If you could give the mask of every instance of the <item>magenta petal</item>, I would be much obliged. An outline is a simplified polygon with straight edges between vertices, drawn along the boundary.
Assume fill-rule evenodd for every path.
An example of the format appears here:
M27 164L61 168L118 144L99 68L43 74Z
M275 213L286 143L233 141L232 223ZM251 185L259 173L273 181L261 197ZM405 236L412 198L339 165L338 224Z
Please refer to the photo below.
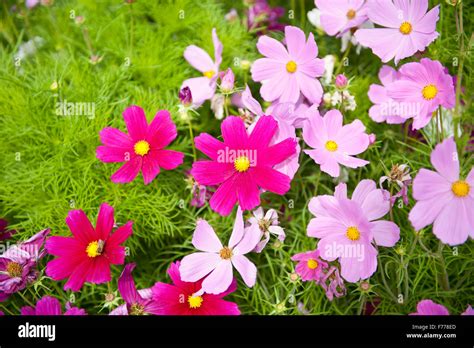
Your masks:
M61 315L62 313L61 305L58 299L49 296L45 296L37 302L35 310L37 316L38 315Z
M126 109L123 113L123 115L127 129L133 141L137 141L145 139L147 134L147 130L148 126L145 114L142 108L136 105L132 105Z
M135 156L125 163L111 176L111 180L115 183L127 183L133 181L136 177L140 171L142 164L142 156Z
M83 243L87 244L91 241L96 239L96 233L92 225L86 215L82 210L70 210L66 219L66 223L74 236L76 238Z
M260 151L265 151L276 132L278 128L278 124L276 120L271 116L261 116L258 120L249 137L249 141L248 146L251 148L256 148L258 152L260 149L264 149Z
M96 224L96 232L99 238L100 239L105 241L111 232L113 228L114 224L114 208L106 203L102 203L100 207Z
M155 116L148 127L147 131L146 140L151 144L152 148L156 148L160 149L168 145L175 139L177 135L177 131L176 127L171 118L169 111L165 110L160 110Z
M264 160L263 165L274 166L284 161L290 157L290 156L294 155L296 151L296 147L297 143L294 138L288 138L276 144L269 147L264 151L260 155L260 160Z
M240 207L244 210L250 210L260 205L260 191L256 182L255 181L251 172L247 172L243 173L236 174L235 184L237 189L237 196Z
M128 263L124 268L120 277L118 281L118 289L122 298L124 299L127 304L141 303L142 299L137 290L132 276L132 272L135 267L135 263Z
M212 209L222 215L226 216L230 214L234 206L237 201L237 196L235 186L235 175L222 183L213 195L209 203Z
M184 155L183 153L177 151L171 150L157 150L156 158L160 167L166 170L170 170L174 169L179 166L183 163Z
M110 263L107 257L101 256L95 258L90 264L88 272L87 271L86 280L88 282L99 284L108 282L111 280Z
M218 159L218 152L224 150L225 144L212 136L206 133L202 133L194 139L196 148L202 152L210 158L215 161Z
M64 286L64 291L69 289L73 291L79 291L82 287L88 275L90 268L91 264L88 259L84 259L81 263L77 264L74 270L70 275L68 280Z
M168 151L166 150L153 150L142 158L142 165L141 169L145 186L152 182L159 173L160 171L160 164L158 160L161 151Z
M290 179L288 176L281 173L275 170L270 168L260 167L255 167L252 171L253 176L258 185L262 188L271 192L276 193L282 195L286 193L290 188Z
M96 150L96 158L105 163L118 163L126 161L126 158L129 156L130 152L130 148L117 148L105 146L99 146Z
M107 127L103 129L99 133L102 143L108 147L121 148L129 148L133 146L133 141L129 135L115 128Z
M222 163L202 160L194 162L192 167L191 174L199 184L204 185L215 185L220 184L229 179L235 174L235 170L233 164L227 163Z
M246 129L243 121L240 117L232 116L228 116L221 124L221 131L226 145L227 145L234 149L241 149L245 148L248 141L248 137Z
M107 241L107 244L117 246L123 243L132 235L133 231L132 227L133 223L132 221L128 221L125 225L118 227L115 232L111 235Z

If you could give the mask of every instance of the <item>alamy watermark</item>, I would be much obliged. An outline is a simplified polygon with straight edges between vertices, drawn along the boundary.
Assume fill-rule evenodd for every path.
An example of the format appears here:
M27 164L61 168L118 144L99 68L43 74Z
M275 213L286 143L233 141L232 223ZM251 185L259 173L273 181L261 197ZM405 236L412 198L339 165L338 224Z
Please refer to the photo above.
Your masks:
M68 102L67 100L63 100L56 103L55 110L56 115L61 116L85 116L91 119L95 118L95 102Z
M221 149L217 151L218 157L216 162L223 163L236 163L236 161L241 160L248 162L248 167L257 167L257 149L243 149L241 150L231 149L226 146L225 149Z

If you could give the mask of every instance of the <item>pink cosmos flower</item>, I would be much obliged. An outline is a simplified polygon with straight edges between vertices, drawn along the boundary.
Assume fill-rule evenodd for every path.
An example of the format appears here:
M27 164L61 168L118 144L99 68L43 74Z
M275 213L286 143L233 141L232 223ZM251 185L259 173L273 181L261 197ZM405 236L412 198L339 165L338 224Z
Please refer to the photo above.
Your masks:
M4 253L0 255L0 302L5 301L11 295L26 288L27 285L33 283L38 277L37 263L45 254L43 246L46 237L49 233L51 229L46 229L37 233L29 239L16 245L9 247Z
M315 250L297 254L291 257L291 260L298 261L298 263L295 269L296 273L300 275L301 279L304 281L314 281L319 282L324 275L323 270L327 268L328 264L320 259L320 254L319 250Z
M239 315L240 311L235 303L223 300L223 298L237 289L237 283L235 277L231 282L230 286L222 293L215 295L205 293L200 295L196 294L202 289L202 281L192 282L184 282L181 277L180 272L180 263L179 261L170 265L168 272L173 284L169 284L158 282L153 286L153 300L160 305L159 315Z
M420 62L408 63L404 65L400 68L400 78L387 86L387 96L397 101L409 104L416 105L416 113L413 126L414 129L419 129L425 126L431 120L433 112L440 106L447 108L453 108L455 105L455 91L452 76L447 73L439 61L434 61L424 57Z
M297 116L298 110L295 110L296 105L290 103L274 104L266 110L266 114L271 116L278 122L278 128L270 143L272 145L281 142L288 138L293 138L296 142L296 152L291 156L282 162L274 166L274 169L287 176L292 180L299 167L299 156L301 149L298 143L298 139L296 136L296 131L293 125ZM254 99L247 85L246 88L242 94L242 102L245 108L257 116L252 124L249 126L248 131L252 131L260 118L264 113L258 101Z
M256 226L260 229L261 233L261 241L259 242L254 250L255 252L260 253L268 243L270 239L270 234L273 234L277 236L279 241L283 242L286 236L283 228L279 226L278 215L274 209L270 209L264 214L263 208L261 206L253 212L253 216L249 219L248 218L248 223Z
M421 300L417 305L417 312L412 313L409 315L449 315L449 313L446 307L442 305L436 303L431 300Z
M243 210L251 210L260 204L260 188L282 195L290 189L290 178L274 169L275 166L284 161L295 153L296 143L294 139L288 138L274 145L270 144L278 128L278 123L270 116L261 116L250 134L248 134L243 119L232 116L226 118L221 125L221 129L224 142L219 141L207 133L203 133L195 138L196 147L212 160L201 160L193 163L191 173L198 182L203 185L219 185L210 202L210 208L222 215L229 215L237 201Z
M251 4L247 12L247 25L250 30L255 30L260 29L257 31L257 35L270 31L281 31L285 28L285 24L279 23L278 21L280 17L283 17L286 11L284 7L272 7L269 5L267 0L257 0L250 2Z
M260 90L261 96L267 101L275 101L296 103L300 97L301 92L310 102L319 104L323 93L322 87L320 83L316 78L321 76L324 72L324 62L317 58L318 52L318 48L312 33L310 33L307 42L304 31L294 26L286 26L285 31L286 49L280 42L267 36L261 36L258 41L257 46L260 53L266 57L256 60L253 64L251 69L253 81L263 82Z
M369 146L369 136L365 131L365 127L360 120L355 120L351 123L343 126L343 115L337 110L330 110L322 118L317 110L314 110L314 114L308 119L303 127L303 138L306 144L314 149L303 151L321 166L321 170L327 173L333 177L338 177L340 173L340 168L339 164L352 168L356 168L367 165L370 162L352 156L364 152Z
M126 265L118 281L118 288L121 296L127 304L118 307L109 314L114 315L142 315L153 314L158 315L160 312L157 302L153 300L151 290L142 290L138 291L132 276L132 272L135 267L135 263L131 263Z
M47 253L59 257L47 263L46 274L54 280L69 278L65 285L64 290L70 289L74 291L80 290L85 282L99 284L111 281L110 264L123 264L125 257L125 247L121 245L132 233L132 225L131 221L120 227L112 234L114 223L114 208L104 202L100 207L95 229L82 210L73 210L69 212L66 222L74 237L68 237L54 236L47 239L46 244Z
M418 51L422 51L440 35L436 31L436 24L439 18L439 5L427 13L428 7L428 0L372 0L367 3L368 9L367 15L372 22L384 28L360 29L355 33L356 40L363 45L372 49L373 53L380 57L383 62L386 63L395 57L395 65L402 59L413 55Z
M137 106L133 106L126 108L123 115L129 135L117 129L109 127L104 128L100 133L100 137L104 146L99 146L96 151L97 158L104 163L125 162L120 169L112 175L111 180L116 183L125 183L133 181L141 170L145 185L149 184L159 173L161 168L167 170L171 170L182 164L183 160L184 154L171 150L165 150L164 147L169 145L177 136L176 126L172 121L168 110L160 110L152 121L148 126L144 110Z
M400 124L405 122L409 118L415 115L415 110L410 110L410 104L393 100L387 93L387 86L401 78L401 74L391 67L386 65L384 65L380 70L378 76L382 84L383 85L373 84L371 85L368 92L368 96L371 102L375 104L369 110L369 116L377 123L386 122L389 124ZM412 114L407 114L406 111L412 111Z
M195 282L205 277L202 283L202 287L198 294L206 293L211 294L219 294L228 289L232 282L233 276L233 267L235 267L242 277L247 286L252 287L256 281L257 270L255 266L245 255L254 249L260 239L261 234L257 226L253 225L245 229L243 220L242 211L239 206L237 212L233 230L229 242L228 246L223 246L213 229L206 220L198 220L196 228L193 235L192 243L200 252L193 253L184 257L179 268L182 280L188 282Z
M330 1L324 0L315 0L315 5L320 11L320 22L322 27L329 36L340 35L352 28L355 28L359 26L367 20L367 8L364 0L334 0Z
M189 87L191 91L193 99L193 103L195 107L199 106L206 100L210 100L214 95L216 88L216 82L219 71L219 67L222 61L222 56L223 46L218 37L215 28L212 31L212 38L214 46L214 60L201 48L194 45L191 45L187 47L184 53L184 58L197 70L203 74L203 76L188 79L183 82L180 89L185 87Z
M353 282L370 277L377 269L377 251L373 245L374 241L378 246L393 247L399 239L399 227L393 222L379 219L386 215L390 209L389 202L385 199L383 190L377 189L374 180L362 180L355 189L350 200L348 199L346 184L342 183L336 186L334 196L323 195L312 198L309 204L309 210L316 217L311 220L307 228L307 232L310 237L321 238L317 245L322 258L328 261L339 259L342 277L349 282Z
M8 227L8 221L4 219L0 219L0 241L3 241L12 237L17 231L15 230L10 230L6 227Z
M61 305L58 299L50 296L44 296L37 302L35 307L27 306L21 308L21 315L32 316L42 316L40 315L53 316L62 315L62 310ZM66 305L66 311L63 315L69 315L80 316L87 315L86 310L75 307L71 307L69 301Z
M470 304L465 311L466 312L464 312L460 315L474 315L474 310L471 306Z
M437 145L431 154L431 162L436 171L421 168L413 182L413 197L417 202L409 214L409 220L417 231L433 223L433 232L444 244L457 245L464 243L468 237L474 238L474 192L474 170L473 166L465 179L460 179L460 168L457 150L452 136Z

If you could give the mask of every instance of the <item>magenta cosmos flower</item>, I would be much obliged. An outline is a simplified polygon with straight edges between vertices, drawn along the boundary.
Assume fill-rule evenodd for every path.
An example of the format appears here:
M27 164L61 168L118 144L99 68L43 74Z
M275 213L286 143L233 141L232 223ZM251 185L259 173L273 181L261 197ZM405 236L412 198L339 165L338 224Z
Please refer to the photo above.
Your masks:
M374 23L384 28L361 29L357 30L355 34L357 41L363 45L372 49L373 53L380 57L384 64L395 57L395 65L402 59L413 55L418 51L422 51L440 35L436 31L436 24L439 18L439 5L427 13L428 7L428 0L372 0L367 3L368 9L368 17Z
M320 22L322 27L327 34L331 36L344 33L348 30L359 26L367 20L367 8L364 0L334 0L330 1L324 0L315 0L315 5L320 11Z
M355 189L351 199L347 199L347 185L342 183L336 187L334 196L323 195L312 198L309 204L309 210L316 217L311 220L307 228L308 236L319 238L318 247L322 258L328 261L340 260L342 278L350 282L355 282L370 277L377 269L377 252L372 243L380 246L393 247L399 239L399 227L393 222L379 219L386 215L390 209L389 201L385 199L383 190L376 188L376 183L372 180L362 180Z
M8 227L8 221L4 219L0 219L0 241L3 241L12 237L17 231L15 230L9 230Z
M288 138L271 146L270 144L278 128L278 123L270 116L261 116L250 134L248 134L243 120L239 117L229 116L222 122L221 129L224 142L218 140L206 133L202 134L195 138L196 147L212 160L201 160L193 163L191 173L200 185L219 185L210 202L210 208L222 215L229 215L237 201L243 210L250 210L260 205L260 188L282 195L290 189L290 178L286 175L279 172L274 167L294 154L296 150L296 141L292 138Z
M436 303L431 300L421 300L417 305L417 312L409 314L412 315L449 315L449 312L445 306Z
M303 151L321 166L321 170L334 177L338 177L340 173L340 168L339 164L352 168L356 168L364 166L370 162L357 158L352 156L362 153L368 148L370 141L369 136L365 131L365 127L360 120L355 120L351 123L347 125L343 125L343 115L337 110L330 110L322 118L317 110L313 110L314 114L308 118L303 128L303 138L306 144L314 149Z
M318 282L322 279L324 275L323 270L328 268L328 264L320 259L320 254L319 250L315 250L296 254L290 259L298 262L295 269L296 273L300 276L303 281L314 281Z
M171 150L165 150L164 147L168 146L177 136L176 126L172 121L168 110L160 110L148 126L144 110L137 106L130 106L124 111L123 115L129 135L117 129L109 127L104 128L100 133L101 140L104 145L97 148L96 155L98 159L105 163L124 162L126 163L116 172L112 175L111 180L116 183L125 183L133 181L141 170L143 177L145 185L150 183L159 173L161 168L167 170L171 170L182 164L183 160L184 154Z
M100 207L95 229L82 210L73 210L69 212L66 222L74 237L68 237L54 236L47 239L46 244L47 253L59 257L47 263L46 274L54 280L69 278L64 287L65 290L70 289L74 291L79 291L85 282L99 284L111 281L110 264L123 264L125 257L125 247L121 245L132 233L132 225L131 221L120 227L112 234L114 223L114 208L104 202Z
M235 267L242 277L247 286L252 287L256 281L257 270L255 266L245 255L255 248L260 239L261 233L255 225L245 228L241 209L239 207L237 212L233 230L229 242L227 246L223 246L213 229L206 220L198 220L196 228L193 235L192 243L200 252L193 253L184 257L179 268L182 280L188 282L195 282L205 277L202 283L202 289L197 293L219 294L227 290L232 283L233 275L233 267Z
M424 57L420 62L408 63L404 65L400 68L400 78L387 86L387 95L397 101L414 106L412 109L416 110L413 127L415 129L419 129L425 126L431 120L433 112L440 106L447 108L453 108L455 105L455 90L452 77L439 62Z
M61 305L58 299L50 296L45 296L37 302L35 307L27 306L21 308L21 315L34 316L42 316L40 315L52 316L63 315L62 311ZM68 302L66 305L66 310L64 313L64 315L82 316L87 314L85 310L76 307L72 307Z
M43 257L45 253L43 247L46 236L51 232L48 228L37 233L28 240L8 248L4 253L0 255L0 302L4 301L12 294L22 290L29 284L33 283L37 278L39 273L36 267L39 259Z
M444 243L451 245L456 245L464 243L468 237L474 238L474 168L472 168L465 179L460 179L460 167L455 141L451 137L437 145L431 154L431 162L436 171L421 168L413 181L413 197L417 202L409 214L409 220L417 231L433 223L433 233Z
M117 308L109 314L114 315L135 315L160 314L158 305L152 298L151 289L137 290L134 280L132 276L132 272L135 267L135 263L131 263L126 265L118 281L118 289L122 298L126 301L125 305L117 307Z
M217 83L216 83L219 71L219 67L222 61L222 56L223 46L218 38L215 27L212 31L212 38L214 46L214 60L201 48L194 45L191 45L186 48L184 54L184 58L197 70L202 73L203 76L188 79L183 82L181 88L189 87L191 91L193 103L194 106L200 106L205 100L209 100L214 96Z
M159 315L239 315L240 311L235 303L223 300L223 298L237 289L237 283L235 277L231 282L230 286L223 292L217 295L205 294L197 295L202 287L202 281L192 282L185 282L181 279L180 270L180 263L179 261L170 265L168 272L173 284L169 284L158 282L153 286L153 298L160 307Z
M287 49L281 43L274 39L267 36L261 36L258 41L257 46L260 53L266 57L256 60L252 66L251 72L254 81L262 82L262 86L260 90L261 96L267 101L275 101L296 103L300 97L301 92L310 102L319 104L323 93L322 87L320 83L316 78L321 76L324 72L324 62L317 58L318 52L318 48L312 33L310 33L307 42L304 31L294 26L285 26L285 38Z

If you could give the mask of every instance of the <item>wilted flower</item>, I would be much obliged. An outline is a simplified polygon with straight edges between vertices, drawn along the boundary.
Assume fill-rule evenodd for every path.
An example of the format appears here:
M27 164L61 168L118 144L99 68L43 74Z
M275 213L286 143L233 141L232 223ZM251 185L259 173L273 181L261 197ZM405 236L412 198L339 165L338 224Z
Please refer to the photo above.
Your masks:
M238 14L236 9L234 8L232 8L225 16L224 18L229 22L236 22L234 21L238 20Z
M319 284L322 286L326 293L328 300L331 301L336 297L336 298L344 296L346 294L346 290L343 279L340 275L338 267L331 266L322 278Z
M33 282L37 279L38 273L36 266L38 260L44 256L43 244L47 235L50 231L48 228L39 232L26 241L10 247L4 253L0 255L0 302L5 300L13 293L23 290L28 284Z
M263 239L259 242L254 250L255 252L260 253L264 248L267 244L270 238L270 234L276 235L280 241L284 241L285 237L285 233L282 227L279 226L278 216L276 211L273 209L269 209L265 215L263 209L264 208L260 207L253 212L253 216L247 221L252 225L257 225L260 230L262 234Z
M185 86L186 87L181 88L179 92L179 97L180 101L183 106L188 106L192 104L192 95L191 91L189 87Z
M408 205L408 186L412 183L410 172L410 167L406 164L398 165L400 164L394 164L391 169L388 175L382 176L379 181L380 188L383 188L383 184L386 180L389 184L396 184L400 190L397 193L385 198L391 200L392 206L398 198L402 197L404 205ZM385 191L386 195L389 192Z

